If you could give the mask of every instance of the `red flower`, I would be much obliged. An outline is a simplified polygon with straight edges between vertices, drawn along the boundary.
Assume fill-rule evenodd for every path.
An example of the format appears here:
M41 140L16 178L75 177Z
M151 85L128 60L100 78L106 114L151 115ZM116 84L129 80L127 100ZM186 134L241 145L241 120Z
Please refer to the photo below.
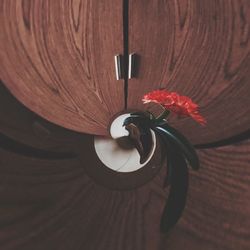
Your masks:
M189 97L185 96L182 96L175 92L169 92L165 90L156 90L144 95L144 96L142 100L144 104L152 102L157 103L161 105L166 109L178 115L185 116L189 116L201 124L204 125L206 124L206 120L199 114L198 109L198 105L192 101Z

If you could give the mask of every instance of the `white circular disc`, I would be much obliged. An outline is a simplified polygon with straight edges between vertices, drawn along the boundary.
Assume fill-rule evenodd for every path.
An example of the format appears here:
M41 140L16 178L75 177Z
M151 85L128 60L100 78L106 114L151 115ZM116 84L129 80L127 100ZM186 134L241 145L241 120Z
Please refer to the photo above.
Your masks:
M126 118L130 116L130 114L124 114L117 117L112 123L110 129L110 133L113 138L102 137L100 136L95 136L94 140L94 144L95 150L97 155L104 165L113 170L119 172L132 172L137 170L141 168L147 164L150 160L155 152L156 144L156 137L154 131L151 130L152 138L153 145L148 160L144 163L140 165L140 156L136 148L126 147L122 146L118 143L118 139L125 136L128 136L128 131L122 126L123 122Z

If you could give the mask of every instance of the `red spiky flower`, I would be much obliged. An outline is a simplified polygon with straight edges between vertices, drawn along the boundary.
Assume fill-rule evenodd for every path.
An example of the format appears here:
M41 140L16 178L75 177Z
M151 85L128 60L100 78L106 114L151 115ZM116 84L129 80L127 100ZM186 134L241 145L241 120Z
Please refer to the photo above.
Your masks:
M144 104L147 103L153 102L159 104L167 110L168 110L178 115L183 116L189 116L191 117L199 123L205 126L206 122L205 118L200 115L198 109L199 108L197 104L193 102L190 98L186 96L182 96L175 92L170 92L166 90L155 90L144 95L142 100Z

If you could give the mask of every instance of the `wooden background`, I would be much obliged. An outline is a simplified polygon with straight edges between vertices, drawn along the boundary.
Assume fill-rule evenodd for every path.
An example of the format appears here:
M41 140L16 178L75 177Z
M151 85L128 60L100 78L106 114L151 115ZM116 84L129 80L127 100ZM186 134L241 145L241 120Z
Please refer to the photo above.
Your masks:
M179 129L194 143L203 143L221 140L244 131L249 128L250 86L250 43L249 39L250 27L250 0L224 0L220 1L216 0L203 1L195 0L147 1L135 0L129 3L129 50L139 55L139 66L137 78L129 80L128 87L128 108L147 108L141 102L141 97L149 91L159 88L165 88L190 97L200 105L202 114L206 117L208 123L206 127L201 127L190 119L172 119L172 124Z
M113 249L117 250L158 249L198 249L202 246L206 250L240 249L247 250L250 245L249 217L250 211L250 174L249 170L250 156L250 141L246 140L239 143L214 149L206 149L198 150L201 163L201 170L196 173L190 171L191 178L187 206L181 219L175 228L167 235L161 234L159 228L160 217L169 191L163 188L163 184L166 173L166 168L162 168L159 174L152 180L139 188L126 191L120 191L110 190L98 184L85 173L86 165L93 164L73 155L63 158L57 156L50 158L45 155L28 155L17 149L7 148L0 141L0 245L3 250L11 249L22 250L88 249L99 250ZM68 138L60 137L60 145L67 145L67 151L74 152L74 146L69 149ZM29 138L38 138L40 137L31 133ZM78 136L79 140L84 140L84 134ZM39 151L47 149L46 143L44 148L40 147ZM21 139L13 136L17 142ZM87 144L85 150L92 146Z
M114 80L113 54L123 53L122 28L122 1L50 0L30 1L1 0L0 5L0 74L2 82L0 86L0 250L108 250L177 250L182 249L203 250L249 250L250 243L250 141L246 136L239 142L221 147L198 150L202 168L196 173L190 171L190 184L187 205L182 218L174 229L167 235L161 234L159 228L160 217L169 191L162 188L167 168L162 168L156 177L139 188L126 191L110 190L95 182L84 170L94 162L80 157L82 142L91 136L71 131L67 128L94 134L105 134L107 125L112 115L124 108L124 82ZM171 123L178 128L194 143L222 142L249 129L250 85L249 28L250 4L248 0L216 0L207 1L189 0L149 1L135 0L129 2L129 51L140 54L138 77L128 81L128 108L143 108L139 100L145 92L160 87L166 87L191 97L201 105L201 112L208 120L208 126L203 129L188 119L178 120L172 118ZM95 110L96 120L87 119ZM86 142L82 150L88 151L89 146ZM112 99L109 93L112 85ZM82 39L86 33L88 39ZM60 127L49 122L58 123ZM29 109L19 102L23 102Z
M123 80L117 81L115 76L114 55L123 53L122 10L122 1L118 0L101 1L57 0L40 0L36 1L28 0L1 0L0 5L0 31L1 35L0 44L0 59L1 63L0 72L0 77L16 97L29 108L48 120L70 129L95 134L106 134L108 125L111 117L124 108L124 97L123 93L124 85ZM112 88L112 95L109 93Z

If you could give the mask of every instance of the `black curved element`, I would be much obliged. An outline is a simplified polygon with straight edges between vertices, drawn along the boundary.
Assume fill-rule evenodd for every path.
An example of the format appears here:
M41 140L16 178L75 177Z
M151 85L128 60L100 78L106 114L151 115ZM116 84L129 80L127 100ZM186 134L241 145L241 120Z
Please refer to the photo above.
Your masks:
M148 159L149 158L152 146L152 137L150 129L141 125L142 124L137 124L131 122L130 124L125 125L125 129L129 132L129 136L128 136L134 146L137 150L140 156L140 164L141 164L145 163Z
M198 170L199 168L199 159L194 148L184 136L175 129L164 122L158 125L156 126L158 127L153 128L155 131L167 137L170 142L174 144L177 149L177 150L181 150L181 151L188 161L190 165L194 170Z
M25 156L36 158L49 159L53 160L62 159L66 159L75 158L76 154L72 152L56 152L38 149L24 144L16 141L12 139L1 133L0 134L0 148L4 149L4 150L8 151Z
M181 216L183 211L185 207L188 189L188 173L187 160L192 168L196 170L199 168L199 161L198 157L194 148L184 136L176 130L167 124L165 120L159 121L149 114L142 113L138 112L133 114L124 121L124 126L134 125L139 126L145 130L149 131L151 127L158 135L160 135L165 145L167 154L167 165L168 163L167 175L164 181L164 186L170 185L170 191L169 196L166 202L162 216L160 225L161 231L165 233L169 231L178 221Z
M166 233L177 223L181 216L185 207L187 195L188 187L188 171L187 164L184 157L176 147L172 146L168 146L168 144L164 138L167 149L167 156L169 160L169 166L167 166L171 168L171 180L170 192L165 206L162 214L160 226L161 232Z
M250 139L250 129L246 131L235 136L233 136L229 138L222 140L214 142L203 144L198 144L194 145L195 148L200 149L205 149L217 147L221 147L226 146L232 144L233 144L246 140Z
M169 187L167 186L171 185L172 175L173 170L173 166L171 161L171 157L167 157L167 168L166 175L163 185L164 188ZM165 141L166 148L167 152L170 151L172 150L170 149L171 147L170 143L167 141Z
M140 162L141 164L145 163L148 159L149 158L152 147L152 137L150 129L151 125L151 121L150 119L145 112L138 112L132 114L124 120L123 125L125 128L129 133L129 137L132 143L135 147L140 155Z
M149 117L146 116L144 112L144 114L142 113L143 114L138 113L134 113L129 117L127 117L124 121L123 126L125 126L131 123L138 124L141 126L142 126L149 129L152 125L152 122Z

